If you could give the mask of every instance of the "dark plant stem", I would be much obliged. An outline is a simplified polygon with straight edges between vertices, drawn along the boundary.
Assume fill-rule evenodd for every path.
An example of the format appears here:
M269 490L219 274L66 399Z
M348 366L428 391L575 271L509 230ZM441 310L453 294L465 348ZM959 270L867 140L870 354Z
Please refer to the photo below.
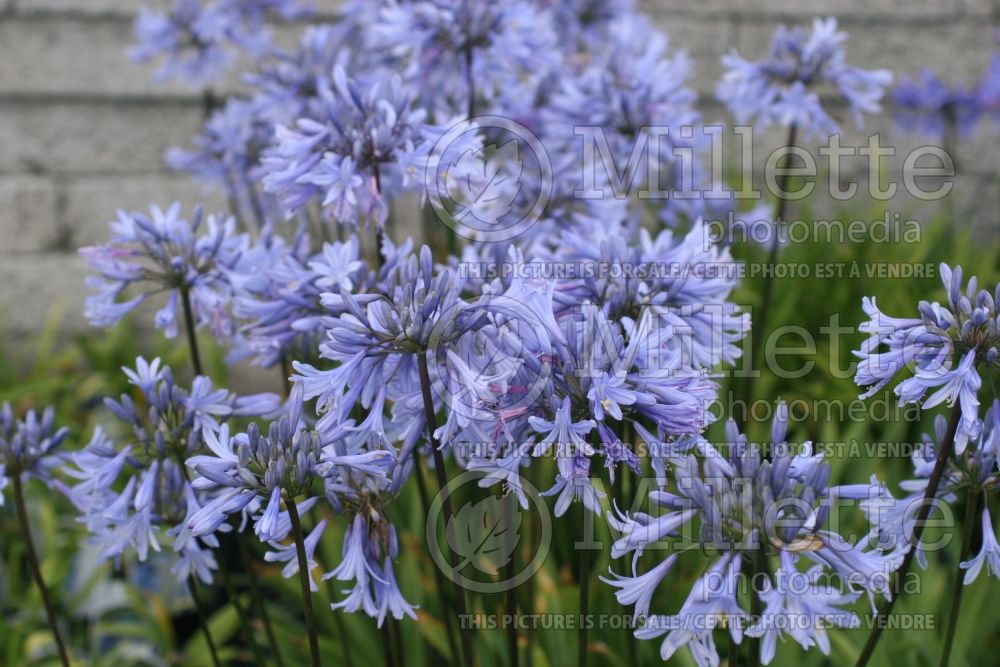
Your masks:
M871 632L854 667L863 667L868 664L880 639L888 618L896 602L902 593L902 582L908 571L921 540L927 518L954 446L954 441L961 415L961 406L956 404L953 408L942 443L915 520L914 528L909 540L910 546L900 566L894 573L892 583L892 598L884 601L879 611Z
M350 644L347 640L346 627L339 611L334 611L334 622L337 628L338 637L341 647L341 651L345 667L353 667L354 664L350 648ZM333 586L332 581L328 590Z
M765 271L762 294L761 306L752 323L749 375L744 379L742 395L746 415L734 415L738 423L744 426L748 419L754 397L753 384L753 365L760 365L759 357L763 352L764 344L767 338L767 322L773 299L774 287L773 268L777 262L780 248L779 237L779 226L785 217L788 201L784 195L787 189L789 176L788 171L790 157L787 151L782 160L782 171L777 182L779 193L775 212L774 237L769 250L767 265L769 270ZM793 124L789 127L785 145L786 149L797 144L797 126Z
M204 605L198 592L198 585L193 575L189 575L187 579L187 588L195 607L202 631L209 649L210 654L215 667L221 667L221 662L218 656L217 649L208 626L208 616Z
M590 549L585 546L581 550L578 546L579 554L579 613L578 620L580 624L578 632L578 667L586 667L588 660L588 638L590 583Z
M380 271L385 259L382 254L383 241L385 237L385 232L383 223L379 222L374 225L375 229L375 245L376 273ZM373 175L377 196L381 197L382 188L381 187L380 165L376 162L373 166Z
M763 573L767 572L768 567L766 550L763 542L753 550L753 561L752 572L749 585L751 614L750 621L755 622L760 619L763 610L762 601L755 587ZM747 667L760 667L760 638L750 638L748 645Z
M290 365L287 354L283 349L280 355L280 369L282 373L283 387L283 393L285 398L287 399L291 390L291 383L290 379L291 371Z
M279 648L268 613L255 576L250 570L251 555L242 534L237 534L236 539L240 558L248 577L252 604L264 627L275 663L279 667L284 667Z
M464 55L465 65L464 70L467 95L467 119L470 123L475 116L476 110L476 91L473 68L474 62L474 46L470 43L464 48ZM446 234L447 248L450 255L458 255L458 236L457 232L452 225L446 225Z
M286 497L286 506L291 524L293 538L295 543L299 569L299 576L304 608L304 617L307 628L313 667L321 667L321 661L315 617L312 602L309 565L305 549L304 538L296 503L294 498Z
M204 374L199 351L195 328L195 324L190 299L188 286L180 288L180 292L185 322L185 326L192 365L196 376Z
M535 578L531 577L524 583L525 593L525 598L523 607L525 616L531 619L535 612L535 597L536 593ZM534 645L536 637L536 631L526 630L525 634L526 644L524 654L525 667L534 667ZM527 544L534 545L538 529L537 523L534 519L534 513L530 512L526 516L527 523L526 528ZM533 490L535 487L532 472L534 468L528 467L523 474L525 480L531 483Z
M453 661L457 661L460 654L454 636L453 620L450 611L452 606L447 597L444 576L438 567L432 567L435 578L438 595L449 645L450 655ZM422 505L425 515L430 515L430 501L422 468L418 459L414 457L414 473Z
M437 426L429 373L425 352L417 353L422 396L430 443L439 489L444 491L442 504L447 531L452 524L451 520L454 515L450 495L446 490L448 483L444 459L435 433ZM464 665L470 667L474 664L470 634L466 632L459 632ZM463 619L467 618L464 589L454 580L455 604L459 617ZM450 567L457 568L453 552L448 550L448 559Z
M396 667L396 665L393 650L393 641L390 632L388 623L384 623L380 629L385 665L387 667Z
M959 561L959 566L957 567L950 612L940 662L940 667L948 667L957 627L964 588L964 571L960 564L970 559L979 506L979 495L977 490L970 489L967 495L966 504L965 520L962 528L964 532Z
M251 207L258 231L262 230L265 226L267 222L266 216L263 207L263 205L248 178L246 172L241 172L240 177L247 194L247 197Z
M337 629L338 637L341 648L341 654L344 661L344 667L354 667L352 655L347 637L346 628L344 624L343 619L339 611L334 610L333 617ZM334 579L326 579L325 585L330 603L336 602L336 593ZM320 551L323 561L328 563L334 560L328 557L328 551L323 540L320 540L318 547Z
M249 622L249 618L233 583L227 567L220 567L220 572L222 579L223 587L233 606L239 620L242 633L246 639L254 656L254 660L255 664L263 667L266 663L260 648L255 639L253 629Z
M517 622L517 604L516 587L510 584L516 575L516 560L517 553L514 542L514 536L512 530L508 530L504 533L507 544L506 551L511 554L508 562L504 567L504 578L508 583L509 587L505 594L505 614L509 620L506 631L506 636L508 648L508 658L510 667L519 667L519 648ZM513 525L511 518L516 510L514 494L509 494L504 500L504 509L508 526Z
M46 587L30 529L30 524L26 508L23 486L20 473L11 475L17 516L21 526L25 541L27 561L44 606L50 628L53 634L63 667L69 667L70 663L67 649L58 626L57 617Z
M770 246L767 266L769 270L765 271L761 305L760 309L753 321L750 334L751 343L748 373L742 384L743 415L732 415L739 424L744 427L749 420L755 395L754 388L754 366L764 367L759 360L764 350L764 343L768 337L767 325L769 312L772 304L774 288L773 268L777 263L780 246L779 226L783 221L787 205L786 192L789 178L788 169L790 157L787 148L795 145L797 138L797 125L793 123L789 126L782 163L783 170L779 175L774 227L775 233ZM752 617L758 617L762 611L762 602L753 590L753 583L766 572L767 560L763 544L755 550L751 574L750 599ZM760 637L748 637L748 667L759 667Z
M632 471L628 466L623 464L620 468L616 479L617 487L615 495L626 507L632 507L632 497L635 491L633 481L630 477ZM639 667L640 663L638 647L638 641L634 634L635 628L631 628L626 634L626 639L630 663L634 667ZM634 436L631 420L622 420L620 430L620 435L623 446L634 452L633 442Z
M393 640L394 651L397 658L398 667L405 667L406 662L401 629L401 623L394 618L390 617L386 619L389 625Z

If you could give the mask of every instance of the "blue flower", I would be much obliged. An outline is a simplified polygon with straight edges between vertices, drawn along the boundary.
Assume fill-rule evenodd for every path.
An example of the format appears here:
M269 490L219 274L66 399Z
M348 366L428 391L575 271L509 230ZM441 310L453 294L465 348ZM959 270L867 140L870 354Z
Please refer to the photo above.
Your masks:
M314 500L312 493L313 482L325 476L331 476L337 466L356 466L367 474L385 479L384 469L391 455L384 450L340 456L325 450L316 431L308 429L302 415L302 385L295 385L282 416L270 424L266 436L255 423L251 423L245 433L231 438L225 425L216 434L206 431L203 437L209 452L189 457L185 463L199 475L194 484L201 489L221 487L217 502L209 503L188 519L188 526L196 537L213 532L228 515L243 511L255 497L265 504L263 511L254 517L254 530L262 542L273 543L286 539L291 527L287 512L282 511L282 505L304 494L308 497L299 506Z
M331 81L321 77L318 82L319 103L306 116L298 118L295 129L278 124L273 147L265 151L262 161L264 189L274 194L287 212L295 212L317 197L329 216L341 223L367 223L372 220L381 227L387 214L386 198L402 193L404 176L396 160L405 152L410 160L413 147L426 144L422 131L424 111L412 107L409 93L396 74L379 69L359 83L349 79L343 67L337 64Z
M217 0L213 2L202 2L198 0L175 0L167 11L142 9L135 22L135 31L138 42L130 51L132 59L145 62L162 56L165 61L157 73L157 78L162 80L178 76L193 86L217 81L231 65L240 51L259 56L267 50L270 44L270 34L264 25L265 19L274 17L286 20L301 18L309 14L308 8L297 0L269 0L250 2L239 0Z
M932 72L924 68L917 77L902 79L893 92L892 99L896 120L903 129L912 132L919 132L928 137L944 141L952 130L967 138L981 116L983 109L975 91L948 85Z
M634 606L633 620L637 620L648 615L653 595L657 587L676 562L680 555L674 554L664 560L644 574L637 574L634 562L632 570L634 575L630 577L618 575L611 571L613 579L599 577L600 580L618 589L615 593L617 601L623 606Z
M955 437L955 452L962 453L970 439L978 437L982 429L979 413L978 391L981 387L980 367L995 367L1000 353L1000 312L997 307L1000 296L1000 285L992 292L978 289L977 278L971 277L963 294L961 267L951 268L941 263L939 269L948 298L945 304L923 301L919 305L919 318L895 318L884 315L877 307L874 299L864 299L863 306L870 319L858 328L870 336L855 353L860 359L855 378L857 385L868 388L861 398L869 397L883 388L905 369L913 368L913 376L902 380L894 389L901 404L914 403L929 408L946 401L950 406L957 401L961 409L961 421ZM924 398L928 391L934 391L928 398Z
M746 614L739 605L737 598L741 559L740 555L726 554L717 559L707 571L694 583L688 596L677 614L669 616L653 616L634 634L641 639L653 639L665 634L660 650L660 657L666 661L681 647L687 646L696 664L700 667L716 667L719 661L712 633L718 628L727 629L738 644L742 638L742 628Z
M265 561L286 563L281 575L285 578L291 578L297 575L299 571L299 564L296 551L297 546L293 543L284 546L272 540L271 545L276 550L266 552L264 556ZM306 559L310 571L309 575L310 589L314 592L318 592L318 586L312 574L317 565L314 559L314 553L328 521L324 519L317 523L315 527L303 540Z
M141 303L148 294L166 291L169 295L166 305L156 314L156 324L169 337L176 337L178 300L186 295L190 300L195 326L207 325L219 340L226 340L233 332L233 324L227 310L232 291L226 278L226 272L237 268L249 241L248 236L236 233L234 219L209 216L205 220L201 208L196 209L190 222L181 217L181 205L175 201L165 212L156 206L151 206L151 217L138 213L119 211L117 221L111 223L112 235L109 244L81 248L80 253L101 278L89 277L87 284L97 292L86 299L84 312L94 325L110 327ZM143 292L130 300L118 301L121 294L132 285L142 286ZM205 234L197 236L205 222Z
M933 434L924 434L920 446L912 453L913 478L902 481L899 485L906 495L897 499L884 486L871 493L856 493L855 498L863 499L860 505L878 530L879 546L901 558L909 549L916 522L918 508L923 504L928 484L947 431L947 421L943 415L936 415ZM946 464L933 501L935 505L954 503L960 494L977 493L989 494L997 490L999 483L996 476L997 460L996 442L1000 433L1000 401L995 401L985 415L980 435L963 451L950 457ZM923 568L928 567L923 541L917 545L916 558Z
M4 501L2 491L7 486L9 479L16 476L26 479L33 477L49 485L53 485L52 472L64 462L65 455L58 450L69 435L69 430L65 427L56 429L55 424L54 408L48 406L40 416L32 409L21 419L16 419L11 405L5 401L0 408L0 506Z
M879 102L892 78L887 70L866 70L847 65L844 47L847 35L838 31L836 18L814 19L811 33L799 27L790 29L780 25L774 33L767 58L758 62L747 61L734 51L722 58L726 71L716 90L717 97L726 104L740 123L756 122L765 127L774 122L787 126L796 125L808 136L821 133L833 134L839 131L839 126L823 108L818 93L831 88L849 105L859 126L863 113L877 113L880 109Z
M386 63L402 72L426 106L439 118L466 117L470 109L474 112L511 111L513 103L520 107L532 97L531 93L562 60L551 15L536 3L519 0L504 3L470 2L466 0L424 0L416 2L392 3L382 6L367 35L366 48L383 55Z
M587 395L592 403L596 420L604 420L605 412L615 419L621 420L623 416L621 405L633 405L636 401L636 393L629 389L625 388L625 379L621 377L615 377L611 378L605 373L594 381Z
M766 603L761 617L747 629L747 635L761 638L761 662L768 665L773 660L778 639L787 634L807 650L817 645L825 656L830 654L830 642L826 631L826 627L860 627L860 620L854 612L839 608L853 603L858 597L858 593L844 593L822 582L822 566L816 565L804 573L797 569L789 552L781 552L779 568L775 575L775 584L768 578L760 597Z
M176 385L169 367L139 358L134 369L123 369L141 394L146 406L140 408L127 393L118 400L106 399L106 406L131 434L114 443L99 427L85 448L68 456L63 471L73 484L57 481L55 486L71 500L104 558L119 560L133 550L140 560L146 560L150 550L160 551L159 533L165 527L177 559L171 569L181 582L192 574L207 582L216 563L210 551L219 545L214 533L230 529L219 520L209 530L193 533L187 523L218 500L205 494L205 485L190 482L183 466L184 460L201 452L204 441L218 442L214 430L221 429L219 438L228 432L228 426L219 422L233 416L273 413L279 402L274 394L239 397L225 390L215 390L206 377L196 377L191 393ZM124 477L124 487L118 483Z
M849 623L853 615L835 608L855 601L859 590L889 595L888 577L899 562L898 555L872 548L867 537L853 544L824 526L835 500L863 498L858 488L829 487L830 466L806 444L797 454L786 440L788 409L780 404L772 426L771 442L759 446L748 442L731 420L726 427L728 451L725 455L700 437L687 452L681 449L664 454L676 476L675 484L649 493L650 504L660 509L655 515L637 511L607 516L618 537L612 548L612 558L633 554L633 576L607 582L621 589L618 600L637 605L636 614L646 614L653 591L664 578L659 571L639 574L638 557L653 544L672 550L670 566L658 565L664 573L693 546L720 554L704 576L695 583L679 614L671 617L654 616L634 634L642 639L665 636L660 655L667 660L679 647L687 645L698 665L713 665L719 662L710 630L723 619L737 643L742 637L740 617L745 616L734 595L742 554L761 548L777 552L780 562L775 584L756 592L767 607L765 616L748 630L752 636L764 636L761 659L768 662L773 656L774 642L786 627L777 616L796 616L794 638L805 647L816 645L828 650L821 623L833 619ZM804 582L807 590L800 595L783 580L798 573L797 565L802 558L815 564ZM823 585L818 578L828 570L841 580L846 591ZM770 450L771 458L762 457L764 446Z
M984 507L982 514L982 545L979 552L973 559L961 563L961 568L967 570L964 579L964 584L968 585L978 577L985 563L990 573L995 577L1000 578L1000 545L997 540L988 507ZM965 526L964 530L972 530L972 526Z

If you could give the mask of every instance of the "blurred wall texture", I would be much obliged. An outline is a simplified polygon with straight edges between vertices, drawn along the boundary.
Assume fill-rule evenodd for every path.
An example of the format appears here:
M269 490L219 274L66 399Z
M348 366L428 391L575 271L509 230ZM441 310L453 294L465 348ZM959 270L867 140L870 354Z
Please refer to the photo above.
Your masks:
M202 193L186 176L169 173L161 160L166 147L185 143L198 127L203 113L200 94L174 84L154 85L150 68L130 63L126 57L134 12L145 0L0 0L0 332L17 335L36 331L55 313L67 327L81 327L85 269L74 249L104 239L116 208L145 208L148 203L184 199L187 207L199 201L223 207L219 197ZM1000 0L647 0L642 7L669 35L675 48L686 48L696 63L690 84L699 91L706 117L723 117L711 94L721 70L720 56L734 47L751 59L762 55L777 21L807 23L813 15L835 14L849 35L849 58L857 66L890 68L896 75L929 66L947 80L974 81L996 50L997 29L1000 24ZM956 151L961 174L956 191L973 205L967 219L987 234L998 234L996 165L1000 164L1000 132L995 123ZM875 128L892 140L913 144L919 139L898 137L888 116L882 116L860 134L846 121L858 144Z

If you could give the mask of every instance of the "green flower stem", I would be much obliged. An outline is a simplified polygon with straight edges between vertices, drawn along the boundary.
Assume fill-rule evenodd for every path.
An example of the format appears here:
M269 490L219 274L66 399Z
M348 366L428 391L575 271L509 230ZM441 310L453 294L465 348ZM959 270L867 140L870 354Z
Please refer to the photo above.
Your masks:
M755 395L754 386L753 366L764 352L764 343L767 338L767 322L772 303L774 290L774 280L773 271L766 271L764 278L761 306L751 326L750 373L742 383L742 394L744 415L733 415L745 430ZM777 186L779 190L774 223L774 234L769 251L768 266L772 267L777 263L780 246L778 232L778 224L784 218L787 206L787 200L783 193L787 190L788 178L788 163L790 158L787 148L795 145L797 138L797 127L794 123L789 126L786 142L786 152L782 157L783 170L779 175ZM767 576L767 558L763 543L754 551L751 570L750 605L751 618L758 618L762 612L762 602L752 589L752 584L760 579L761 575ZM748 637L748 667L758 667L760 663L760 637Z
M341 613L335 611L333 617L336 628L341 649L341 652L344 663L344 667L354 667L350 644L347 640L347 631ZM329 600L331 604L337 601L337 593L335 584L333 579L326 579L325 586ZM326 564L335 560L329 557L329 552L325 542L321 539L318 546L321 558Z
M204 605L198 592L198 585L193 575L189 575L187 579L187 587L197 613L202 631L209 649L214 667L221 667L222 664L219 658L215 644L208 626L208 616Z
M922 502L918 510L913 530L910 539L910 548L905 555L900 567L894 572L892 584L892 597L884 601L880 609L867 641L854 667L865 667L871 658L886 626L886 622L896 602L902 594L902 581L908 571L921 540L927 518L930 512L932 502L935 498L945 469L954 447L954 441L961 415L961 406L957 403L953 408L935 465L930 476Z
M428 432L428 436L433 458L439 489L445 491L448 483L444 459L440 450L440 444L435 434L437 426L428 367L425 352L417 353L422 396ZM459 632L463 658L465 667L473 667L474 664L470 632ZM464 591L457 581L454 581L455 603L460 618L467 618L466 604ZM454 513L449 493L445 492L443 496L442 505L447 531ZM448 558L451 567L455 568L454 554L449 549Z
M250 570L251 556L243 534L238 534L236 538L240 560L248 576L251 600L256 612L264 627L275 663L277 667L284 667L279 648L268 613L261 594L256 578Z
M519 667L519 644L516 618L517 614L517 604L516 587L511 584L505 593L505 613L511 621L507 624L506 635L508 650L508 658L510 667ZM507 543L506 551L510 554L510 559L504 567L503 577L508 583L512 581L516 575L516 559L517 553L514 542L514 533L509 529L504 532ZM504 508L506 525L511 527L513 513L517 511L516 502L514 495L508 495L504 500Z
M307 628L312 662L312 667L321 667L322 664L319 649L318 637L312 599L312 595L310 583L310 570L306 554L303 533L295 499L287 496L285 502L291 524L293 538L295 543L299 569L299 576L304 608L304 617Z
M580 623L578 633L578 667L586 667L588 659L588 624L590 589L590 549L585 545L579 552L579 614L578 619Z
M443 574L438 567L432 566L432 570L434 574L437 591L449 647L452 662L457 664L460 654L454 635L453 619L451 611L452 605L446 594L446 583ZM425 516L430 514L430 502L423 470L419 460L414 460L413 469L422 506Z
M393 649L393 641L390 632L389 625L386 621L380 629L381 640L385 664L385 667L396 667Z
M16 512L20 523L25 540L27 561L44 606L50 628L53 634L62 663L66 667L70 667L70 663L67 649L58 626L57 618L44 580L39 561L30 530L30 524L25 503L23 486L20 473L11 475Z
M967 495L965 518L962 528L964 532L959 561L954 582L954 587L948 623L940 663L941 667L948 666L957 628L963 592L965 587L964 580L964 570L961 566L962 562L969 560L971 556L973 538L975 534L979 511L979 495L978 490L970 489Z
M192 365L195 375L204 375L198 346L192 309L190 299L188 286L180 288L180 292L185 322L185 326Z

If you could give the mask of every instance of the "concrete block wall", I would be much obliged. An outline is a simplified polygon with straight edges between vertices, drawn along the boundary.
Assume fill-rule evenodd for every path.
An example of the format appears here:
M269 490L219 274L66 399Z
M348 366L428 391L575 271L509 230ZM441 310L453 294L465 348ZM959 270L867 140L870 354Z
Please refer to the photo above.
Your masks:
M206 195L185 177L167 172L161 158L167 147L185 143L201 124L201 97L178 84L158 85L152 82L152 68L129 63L125 54L131 40L133 16L139 7L165 0L0 0L0 332L22 335L39 330L52 308L62 308L65 327L83 327L82 308L84 265L74 252L78 246L101 241L117 207L142 208L149 202L206 201ZM722 113L712 102L712 88L721 71L719 57L733 47L752 58L764 52L775 22L805 22L813 15L835 14L850 33L850 58L854 63L906 73L927 65L950 79L974 80L995 50L1000 0L698 0L648 0L639 4L670 35L674 46L687 49L697 64L692 84L703 96L707 116ZM964 146L959 159L983 187L964 186L996 198L997 130ZM987 233L997 233L995 220L986 222ZM217 198L207 197L207 204L223 205Z

